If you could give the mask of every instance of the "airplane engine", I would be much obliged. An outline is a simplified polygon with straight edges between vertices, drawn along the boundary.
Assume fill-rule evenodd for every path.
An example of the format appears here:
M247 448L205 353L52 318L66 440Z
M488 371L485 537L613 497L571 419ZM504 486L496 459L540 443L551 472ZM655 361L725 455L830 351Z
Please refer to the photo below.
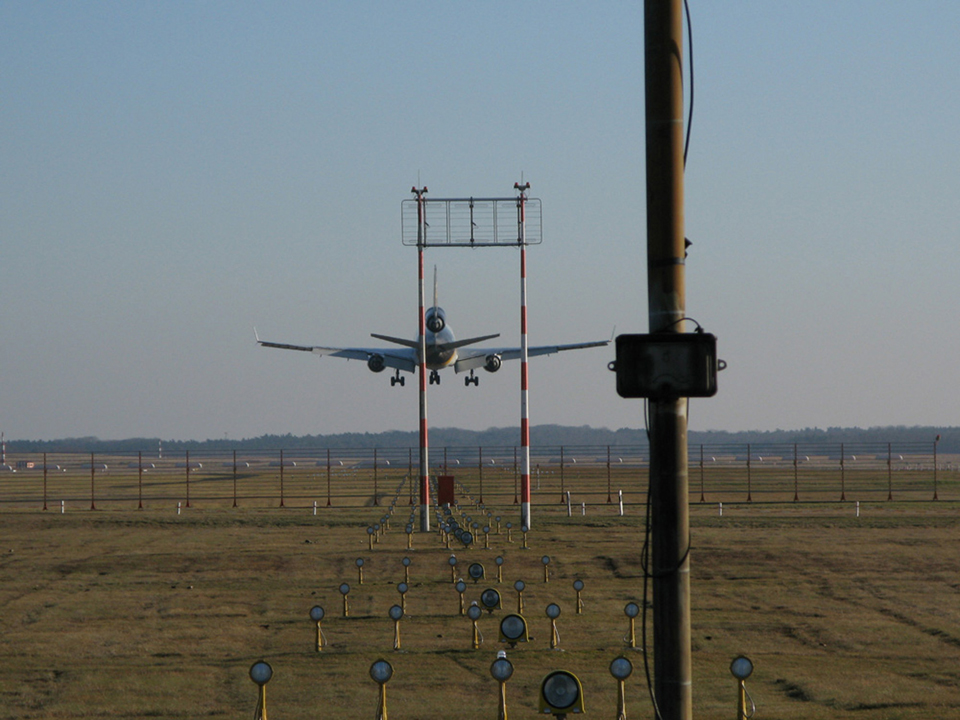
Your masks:
M426 321L426 325L428 330L434 333L439 333L445 328L445 321L443 317L436 313L429 315Z
M373 372L377 373L381 372L385 369L385 365L383 355L375 354L370 356L367 362L368 368Z
M502 364L502 360L500 356L496 354L492 354L487 356L485 360L484 369L489 372L497 372L500 368Z

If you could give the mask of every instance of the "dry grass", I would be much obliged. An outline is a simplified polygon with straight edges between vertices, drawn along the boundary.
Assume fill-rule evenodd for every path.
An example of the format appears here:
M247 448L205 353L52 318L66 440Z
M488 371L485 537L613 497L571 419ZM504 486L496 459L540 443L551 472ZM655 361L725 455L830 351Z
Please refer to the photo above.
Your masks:
M410 508L401 505L393 527L370 554L365 527L383 512L383 508L322 509L315 518L307 509L155 511L6 512L0 518L1 718L241 717L252 713L258 695L246 672L261 656L274 666L274 678L267 687L269 714L276 720L323 717L373 717L378 694L366 671L374 658L387 657L396 670L387 692L391 719L496 716L497 688L488 670L497 650L497 618L517 608L513 581L522 577L531 642L508 653L516 672L507 687L509 713L516 718L535 715L539 682L548 670L565 668L580 675L590 715L615 717L616 687L608 663L624 649L624 603L640 599L642 527L639 508L631 507L623 519L604 503L569 519L561 506L535 506L529 551L494 534L490 548L456 552L463 571L475 559L486 564L488 580L467 589L468 602L496 583L493 557L504 555L503 611L479 621L485 640L481 651L470 650L470 622L459 615L445 550L437 535L417 535L409 552L401 529ZM755 660L756 672L747 684L763 719L960 717L960 558L955 550L959 523L955 504L864 504L855 519L852 503L822 505L725 505L722 519L715 504L691 506L695 717L734 717L736 687L727 665L741 651ZM386 610L397 601L404 554L413 558L401 652L392 651L393 629ZM629 651L636 671L628 683L628 717L651 717L640 651ZM562 652L550 651L545 604L559 602ZM322 604L329 647L317 653L308 609ZM586 582L584 615L576 616L572 583L577 576ZM342 618L338 584L350 582L350 617ZM541 557L552 557L550 583L544 584ZM364 585L357 585L356 557L365 557Z

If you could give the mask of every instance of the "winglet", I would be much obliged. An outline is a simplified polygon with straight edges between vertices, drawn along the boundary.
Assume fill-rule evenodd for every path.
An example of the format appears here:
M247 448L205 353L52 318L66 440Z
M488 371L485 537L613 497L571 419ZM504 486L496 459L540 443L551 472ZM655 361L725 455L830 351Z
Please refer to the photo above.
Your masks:
M254 330L256 342L259 344L262 341L260 341L256 327L254 325Z

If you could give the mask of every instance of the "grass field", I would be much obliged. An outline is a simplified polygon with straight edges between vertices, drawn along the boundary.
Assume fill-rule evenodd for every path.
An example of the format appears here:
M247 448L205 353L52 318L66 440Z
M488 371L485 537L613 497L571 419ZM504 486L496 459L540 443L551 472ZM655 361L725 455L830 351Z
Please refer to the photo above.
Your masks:
M625 649L625 603L642 598L642 509L632 505L621 518L613 505L598 504L568 519L565 506L535 506L529 550L521 549L519 533L490 535L490 549L456 550L468 605L487 586L501 589L504 609L480 620L483 647L471 650L471 622L460 614L445 547L438 534L414 534L411 551L403 529L410 507L400 504L390 528L370 553L366 528L385 512L383 508L247 509L58 511L12 510L0 515L1 718L207 718L252 716L258 696L247 670L260 657L271 663L275 674L266 691L271 719L375 717L378 689L367 673L371 662L382 656L395 666L387 691L391 720L497 716L497 685L488 671L498 649L498 618L516 609L515 579L525 580L524 605L531 641L507 652L516 670L507 685L508 714L514 718L535 716L540 681L550 669L568 669L581 677L588 715L615 718L617 686L608 669L611 659L625 652L635 665L627 686L627 717L652 717L640 650ZM960 718L960 508L954 503L862 503L857 518L853 502L825 504L735 504L691 505L692 555L694 712L697 718L731 718L736 716L736 684L728 669L733 656L747 653L757 668L746 684L761 718ZM404 555L412 559L400 650L395 652L388 608L398 602ZM549 601L561 604L560 651L549 650L549 625L543 611ZM323 605L327 648L317 653L309 608ZM476 560L486 565L487 579L475 585L466 578L466 566ZM575 578L584 580L584 613L575 614ZM341 582L351 583L349 618L342 617ZM503 584L496 585L494 558L503 555ZM357 585L356 558L364 557L364 585ZM541 555L550 556L550 581L544 584ZM506 504L496 511L513 517L517 509Z

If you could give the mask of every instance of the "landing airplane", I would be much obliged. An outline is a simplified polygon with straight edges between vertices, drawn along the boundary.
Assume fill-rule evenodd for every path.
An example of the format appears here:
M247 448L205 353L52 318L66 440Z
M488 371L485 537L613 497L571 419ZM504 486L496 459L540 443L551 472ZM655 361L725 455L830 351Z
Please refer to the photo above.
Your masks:
M429 384L440 384L439 370L452 366L457 373L469 371L470 375L464 378L464 386L478 386L479 380L474 371L480 367L491 373L499 370L503 361L521 358L521 347L470 347L478 343L499 337L499 333L457 340L447 323L445 312L437 303L436 269L434 283L434 304L424 312L425 325L426 367L430 370ZM396 371L390 381L392 386L406 384L401 371L414 373L420 363L420 338L408 339L372 333L372 337L394 344L398 347L372 348L339 348L320 346L308 346L262 341L256 336L259 346L314 353L318 355L363 360L372 372L378 373L389 367ZM610 340L569 344L528 347L528 357L553 354L562 351L609 345Z

